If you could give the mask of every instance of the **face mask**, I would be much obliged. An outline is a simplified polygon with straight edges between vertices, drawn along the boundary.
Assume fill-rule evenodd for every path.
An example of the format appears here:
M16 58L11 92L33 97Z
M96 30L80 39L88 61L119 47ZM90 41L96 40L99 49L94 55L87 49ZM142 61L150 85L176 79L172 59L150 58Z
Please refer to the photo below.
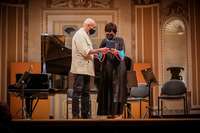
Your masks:
M89 31L89 35L91 35L95 33L95 30L91 28Z
M114 35L112 34L106 34L106 38L109 40L113 40Z

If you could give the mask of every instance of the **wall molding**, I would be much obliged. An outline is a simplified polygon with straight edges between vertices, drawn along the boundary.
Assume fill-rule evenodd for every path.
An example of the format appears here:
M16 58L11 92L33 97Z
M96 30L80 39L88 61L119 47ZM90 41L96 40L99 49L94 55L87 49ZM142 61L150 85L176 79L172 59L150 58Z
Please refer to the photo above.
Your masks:
M162 23L164 24L161 25L161 44L160 42L161 47L160 52L161 50L161 60L160 58L161 62L161 69L160 67L161 71L160 76L162 77L161 82L162 85L164 82L164 36L163 32L164 34L164 29L166 25L169 21L171 21L175 19L179 19L180 20L184 23L185 27L186 35L186 56L187 72L187 88L189 88L189 74L188 69L189 71L188 66L189 66L188 61L188 57L191 55L188 55L188 23L186 19L180 15L176 15L178 14L174 15L170 15L166 21Z
M51 1L51 4L49 6L52 8L61 7L76 8L94 8L99 7L106 8L110 8L111 4L110 6L110 2L109 0L107 4L102 4L98 1L94 0L66 0L64 1L63 1L59 3L54 3L54 1Z
M1 55L2 51L2 16L1 14L0 23L0 41L1 39L0 44L0 75L1 75L1 68L2 62L1 64L2 53ZM2 76L0 76L0 84L1 86L1 78ZM1 13L2 11L2 4L1 6ZM0 100L3 100L1 98L1 94L0 96ZM1 93L1 88L0 91Z
M158 74L159 72L159 69L158 70L155 70L155 65L158 69L160 66L159 65L159 59L157 59L156 60L156 55L155 57L154 52L157 52L158 54L158 58L159 58L159 10L159 5L157 2L156 4L144 5L135 5L135 40L136 58L136 62L139 63L146 63L148 62L145 62L145 57L146 59L145 52L145 47L148 47L146 46L145 45L145 41L149 41L148 40L144 40L145 38L144 32L146 27L144 26L145 24L144 20L145 14L144 9L149 8L151 11L151 29L152 29L151 33L152 39L151 41L152 45L151 47L152 51L151 50L152 56L151 54L152 61L148 63L151 63L151 67L152 67L154 72L157 71ZM159 86L158 88L153 89L153 96L154 94L153 102L154 108L158 108L157 107L156 103L157 99L155 96L159 94L156 94L159 93L161 87ZM138 40L138 30L139 32L138 25L138 15L141 16L141 32L140 39L142 40ZM138 42L140 41L141 43L141 52L140 50L141 55L139 55L138 46L139 46ZM158 47L158 51L155 51L154 47ZM138 9L141 9L141 14L138 13ZM156 33L158 37L157 38L157 39L154 38ZM158 92L156 92L156 90L154 89L159 89ZM157 25L154 24L154 23L156 20ZM159 79L159 74L158 76L158 82L160 78ZM154 17L158 18L155 20ZM155 11L154 8L157 8ZM153 43L158 42L155 44ZM141 57L141 62L140 60ZM155 63L158 62L157 64ZM156 29L157 27L157 31Z
M171 16L176 15L177 15L177 14L182 16L183 17L187 20L188 20L188 11L182 4L178 2L173 2L175 3L170 4L167 8L163 10L161 15L162 15L161 21L164 22Z
M188 2L189 6L188 5L189 9L189 56L190 54L189 60L190 74L189 72L190 80L189 78L190 86L189 86L191 89L191 102L192 108L200 108L199 98L198 94L199 92L198 88L199 90L198 79L199 78L198 71L198 66L197 62L198 64L197 55L197 38L196 33L197 35L196 24L196 9L195 2L197 1L193 0ZM192 46L195 47L195 57L195 63L193 63L192 58L193 58L192 56L192 52L193 52ZM194 76L193 74L193 68L192 70L193 66L194 65L196 69L195 70L196 72ZM192 84L194 79L194 82L196 77L196 84ZM196 105L194 105L194 100L196 100ZM196 95L196 99L194 99L194 96L195 94ZM193 37L192 39L192 35L194 35ZM196 90L196 93L194 94L194 93ZM193 25L195 26L192 26Z
M49 8L45 9L41 9L41 33L49 33L48 29L49 23L48 21L49 17L56 16L69 17L75 16L73 17L80 16L85 17L84 19L88 17L95 17L96 14L97 18L96 16L97 20L99 18L102 16L106 17L104 16L110 17L112 22L116 23L117 27L118 27L118 31L120 31L119 28L119 9L56 9Z
M197 25L196 22L196 6L194 6L194 26L195 28L194 27L195 37L195 60L196 64L195 62L196 68L196 90L197 94L196 92L197 98L197 105L199 105L198 94L198 66L197 62L198 64L197 57L197 38L196 34L197 36L196 25ZM194 5L195 5L195 0L194 1Z
M9 77L10 79L9 70L10 66L7 66L10 64L10 60L17 62L18 61L17 58L19 54L18 49L18 39L19 35L18 30L18 17L19 11L18 13L19 8L21 8L23 9L22 14L22 39L21 37L22 41L22 61L24 61L24 5L18 4L14 4L2 3L0 4L1 8L1 29L0 36L1 34L0 45L0 76L1 74L0 81L0 86L1 84L0 92L2 93L0 97L0 100L7 102L7 84L10 82ZM10 17L8 12L10 7L15 8L16 22L15 23L16 31L12 37L16 38L16 42L14 42L13 47L15 53L14 57L9 57L8 54L9 49L8 44L9 46L8 42L10 35L8 35L8 32L10 27L8 26L10 21L13 21L15 18L12 18L12 20L7 19ZM2 19L3 15L2 14L6 15L4 19ZM2 31L3 25L5 29L5 31ZM3 42L2 42L4 38L5 41L3 45ZM5 9L7 10L3 10L3 7L7 8ZM3 39L3 34L5 36ZM1 59L4 58L3 60Z

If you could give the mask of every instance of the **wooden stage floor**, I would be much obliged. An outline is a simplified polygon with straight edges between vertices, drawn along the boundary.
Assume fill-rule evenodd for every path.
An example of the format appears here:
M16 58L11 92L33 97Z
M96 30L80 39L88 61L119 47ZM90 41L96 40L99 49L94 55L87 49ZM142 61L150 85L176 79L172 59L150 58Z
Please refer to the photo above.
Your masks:
M100 132L104 132L102 133L109 132L138 132L138 131L142 132L146 132L148 131L152 132L173 131L175 128L178 132L179 130L183 131L186 131L186 129L190 131L200 129L200 118L173 118L169 119L165 118L164 119L156 118L153 118L149 119L123 119L119 120L113 119L79 119L73 120L75 119L61 120L51 119L45 120L31 119L33 120L16 119L12 120L11 125L10 125L13 130L16 133L20 132L21 133L25 132L28 133L52 132L81 132L83 131L87 133L88 132L94 132L92 133Z

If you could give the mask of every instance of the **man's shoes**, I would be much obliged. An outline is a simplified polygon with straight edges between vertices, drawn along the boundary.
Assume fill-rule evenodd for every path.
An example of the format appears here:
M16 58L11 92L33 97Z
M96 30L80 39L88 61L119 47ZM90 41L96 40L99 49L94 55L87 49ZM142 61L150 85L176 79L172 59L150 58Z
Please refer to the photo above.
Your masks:
M82 114L82 119L94 119L90 116L92 115L86 114Z
M77 113L77 115L74 115L72 119L80 119L80 117Z

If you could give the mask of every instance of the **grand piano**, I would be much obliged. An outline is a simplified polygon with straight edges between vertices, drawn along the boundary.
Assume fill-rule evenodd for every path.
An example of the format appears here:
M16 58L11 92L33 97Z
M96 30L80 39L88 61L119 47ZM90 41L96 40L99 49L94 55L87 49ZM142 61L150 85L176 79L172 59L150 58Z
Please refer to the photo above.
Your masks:
M27 112L29 116L27 117L31 118L34 110L36 106L39 99L47 99L49 94L62 93L66 93L68 88L72 88L73 74L70 74L71 58L72 53L71 49L65 47L65 35L46 34L42 34L41 37L41 74L30 74L29 76L29 80L24 82L26 83L26 84L24 88L24 97L26 105L26 112ZM101 64L98 59L94 59L95 69L95 77L92 77L93 79L91 83L91 90L98 90L99 84L100 84ZM16 96L22 97L22 88L20 87L18 88L14 86L16 85L9 85L8 87L8 91L12 96ZM128 72L131 68L131 60L129 57L125 57L125 61L127 68ZM15 84L19 81L23 74L16 74L16 82ZM33 108L32 104L34 99L38 99Z

